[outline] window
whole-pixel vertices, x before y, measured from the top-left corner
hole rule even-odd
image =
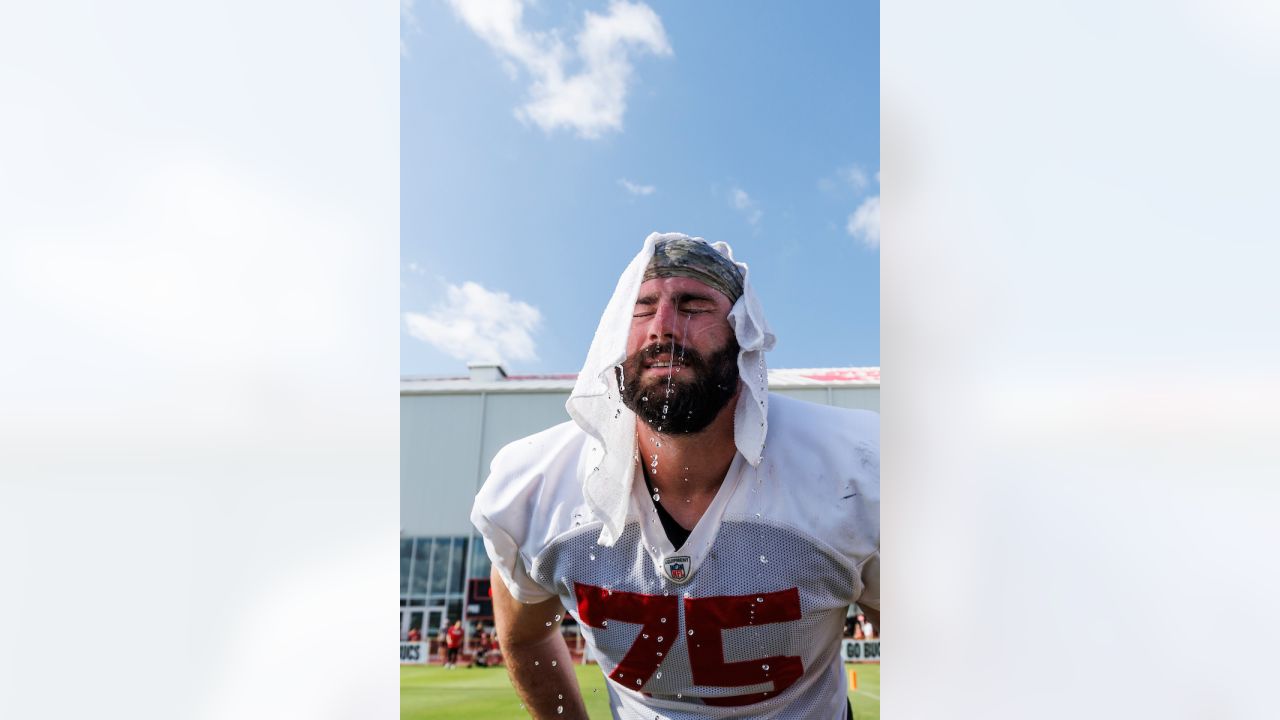
[[[442,606],[448,602],[459,601],[466,592],[468,577],[489,577],[490,563],[478,536],[453,536],[445,537],[401,538],[401,597],[412,605]]]
[[[484,548],[483,543],[479,536],[472,536],[471,541],[473,550],[471,554],[471,569],[469,575],[470,578],[489,578],[491,571],[491,562]]]
[[[420,538],[416,539],[416,548],[414,556],[413,573],[410,584],[410,595],[426,595],[428,588],[428,581],[431,564],[431,556],[432,544],[429,539]]]
[[[431,563],[431,576],[429,586],[429,592],[433,595],[441,595],[447,592],[450,564],[451,538],[439,537],[434,539],[430,542],[434,547]]]
[[[402,539],[400,543],[400,592],[402,596],[407,594],[408,592],[413,556],[413,539]]]
[[[450,562],[448,580],[449,584],[448,593],[453,594],[463,593],[465,589],[465,583],[463,574],[465,553],[467,539],[463,537],[454,537],[452,541],[452,553]]]

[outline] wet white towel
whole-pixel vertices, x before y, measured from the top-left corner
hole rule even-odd
[[[629,329],[643,274],[659,241],[690,237],[680,233],[650,234],[645,240],[642,248],[625,269],[602,316],[583,367],[565,407],[571,417],[582,429],[601,443],[602,451],[598,466],[588,469],[583,488],[588,507],[603,524],[599,543],[611,547],[621,534],[626,519],[631,485],[634,481],[635,415],[623,404],[614,369],[624,362]],[[746,461],[754,466],[759,464],[767,430],[768,401],[767,372],[764,354],[776,344],[750,282],[746,264],[734,261],[743,274],[743,294],[734,304],[728,317],[741,349],[738,364],[743,392],[739,399],[734,420],[735,445]],[[733,262],[732,250],[726,243],[717,242],[710,245]]]

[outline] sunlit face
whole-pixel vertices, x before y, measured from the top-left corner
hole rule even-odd
[[[683,277],[665,277],[645,281],[641,286],[634,309],[627,345],[627,358],[623,370],[625,388],[623,402],[656,430],[675,434],[697,432],[706,427],[736,391],[738,378],[737,364],[738,346],[727,317],[732,305],[726,296],[696,280]]]
[[[676,346],[677,352],[682,345],[706,356],[723,347],[734,335],[726,317],[732,306],[727,297],[697,280],[684,277],[663,277],[645,281],[641,286],[634,309],[627,346],[628,357],[643,349],[656,345]],[[664,376],[674,371],[668,347],[667,356],[660,355],[645,368],[646,376]]]

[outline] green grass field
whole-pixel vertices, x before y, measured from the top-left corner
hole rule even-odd
[[[438,666],[402,665],[401,670],[401,720],[453,720],[472,719],[515,720],[528,717],[510,684],[504,668],[461,668],[446,670]],[[850,692],[856,720],[879,720],[880,665],[876,664],[845,665],[857,672],[858,689]],[[593,664],[574,666],[590,716],[594,720],[606,720],[610,718],[605,680],[598,667]]]

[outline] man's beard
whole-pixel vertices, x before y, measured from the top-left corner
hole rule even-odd
[[[740,348],[735,338],[731,338],[724,347],[705,358],[693,349],[678,345],[652,344],[636,352],[624,361],[621,397],[624,404],[656,431],[668,434],[690,434],[700,432],[708,426],[736,393],[739,379],[737,360]],[[671,363],[682,362],[670,368],[671,375],[665,378],[641,379],[646,361],[664,352],[671,354]],[[676,368],[681,368],[683,373],[675,373]]]

